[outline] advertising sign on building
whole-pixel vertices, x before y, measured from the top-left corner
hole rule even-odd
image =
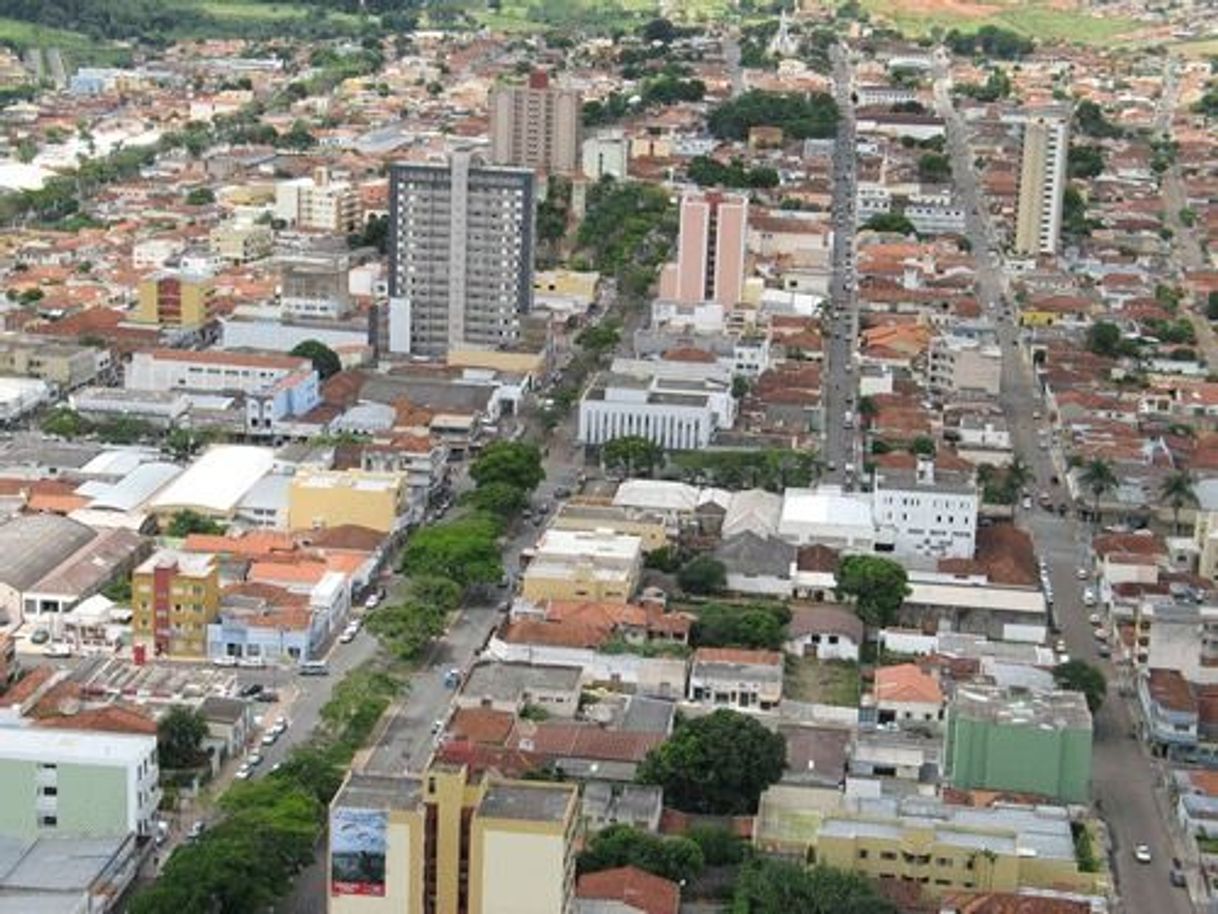
[[[386,849],[388,818],[386,811],[339,807],[332,810],[330,818],[331,870],[331,895],[385,896]]]

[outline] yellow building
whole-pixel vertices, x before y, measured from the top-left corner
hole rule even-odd
[[[550,529],[593,532],[600,530],[606,530],[618,534],[635,536],[641,539],[644,553],[668,546],[670,532],[662,515],[652,512],[607,504],[586,503],[581,501],[567,501],[560,505],[550,524]]]
[[[1064,807],[1008,805],[981,808],[949,805],[930,797],[847,797],[835,803],[822,789],[777,787],[763,794],[754,841],[759,848],[871,876],[919,883],[930,895],[974,889],[1003,892],[1035,888],[1103,895],[1107,888],[1107,874],[1082,872],[1077,861],[1070,817]]]
[[[393,531],[405,509],[409,491],[404,474],[351,470],[304,470],[293,477],[289,490],[289,530],[315,529],[351,524],[387,533]]]
[[[639,536],[617,534],[606,530],[563,530],[550,528],[537,544],[534,557],[525,570],[522,583],[522,596],[538,604],[550,600],[594,601],[618,603],[628,603],[638,586],[642,567],[642,541]]]
[[[274,243],[274,233],[270,227],[263,225],[231,222],[217,226],[210,232],[209,239],[210,248],[213,254],[230,264],[240,265],[264,258],[271,254]]]
[[[161,271],[145,278],[139,283],[137,308],[133,320],[138,323],[178,327],[198,327],[213,318],[214,288],[211,277],[171,271]]]
[[[419,777],[351,774],[330,805],[328,911],[335,914],[569,914],[573,906],[575,842],[578,820],[578,792],[574,785],[507,781],[487,778],[472,784],[463,766],[435,765]]]
[[[135,645],[141,646],[154,655],[181,657],[201,657],[207,654],[207,625],[218,617],[220,602],[219,571],[215,555],[187,553],[163,548],[138,567],[132,577],[133,638]]]

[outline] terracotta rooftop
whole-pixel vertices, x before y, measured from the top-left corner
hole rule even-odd
[[[456,711],[448,725],[448,733],[454,738],[465,740],[472,743],[501,746],[505,744],[516,722],[516,716],[510,712],[483,708],[463,708]]]
[[[58,714],[42,717],[35,722],[38,727],[106,732],[154,735],[158,732],[156,721],[138,710],[117,705],[109,705],[101,708],[85,710],[72,714]]]
[[[916,664],[909,663],[882,667],[875,671],[875,695],[878,702],[941,704],[943,700],[943,694],[939,684],[934,677],[926,673]]]
[[[578,879],[575,895],[580,899],[614,901],[626,906],[627,910],[636,910],[645,914],[677,914],[680,907],[680,887],[675,883],[632,866],[627,866],[580,875]]]

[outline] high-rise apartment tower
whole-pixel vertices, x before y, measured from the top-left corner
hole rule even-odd
[[[491,152],[493,163],[564,173],[576,171],[580,164],[582,101],[578,91],[550,86],[548,76],[542,72],[532,73],[527,84],[498,86],[490,94]]]

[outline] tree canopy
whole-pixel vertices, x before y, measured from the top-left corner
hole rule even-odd
[[[711,111],[708,120],[708,127],[711,133],[719,139],[732,140],[745,140],[752,128],[762,126],[782,128],[785,136],[792,139],[827,138],[834,136],[840,115],[836,104],[831,95],[821,92],[808,94],[771,92],[763,90],[749,90],[741,95],[723,102]]]
[[[206,762],[206,755],[202,748],[203,742],[208,733],[207,722],[199,710],[182,705],[175,705],[158,721],[157,732],[158,756],[160,765],[167,769],[193,768]]]
[[[499,531],[495,522],[483,515],[473,515],[444,523],[423,527],[408,539],[403,555],[403,568],[411,574],[440,575],[453,580],[463,587],[496,581],[502,576],[503,570],[497,538]]]
[[[704,867],[704,857],[700,846],[688,837],[665,837],[622,824],[609,826],[593,835],[577,860],[578,872],[586,873],[626,866],[633,866],[674,882],[694,879]]]
[[[735,885],[733,914],[897,914],[897,908],[879,893],[872,883],[861,875],[821,866],[811,869],[789,862],[758,857],[747,863],[742,869]]]
[[[691,632],[693,644],[697,647],[733,647],[780,650],[787,638],[787,627],[791,618],[790,610],[784,605],[776,603],[759,603],[742,606],[713,603],[707,603],[698,608],[696,621]]]
[[[878,213],[871,216],[861,227],[865,230],[870,230],[880,232],[893,232],[907,236],[916,234],[916,229],[912,222],[901,213],[894,212]]]
[[[780,178],[777,170],[769,166],[748,167],[738,157],[726,165],[708,156],[697,156],[691,160],[687,168],[687,175],[690,180],[701,186],[721,186],[735,188],[770,188],[779,186]]]
[[[663,465],[664,459],[663,448],[646,438],[639,436],[624,436],[605,443],[601,450],[601,458],[606,468],[631,477],[638,475],[651,475],[654,470]]]
[[[464,501],[476,510],[481,511],[507,519],[521,513],[529,504],[528,494],[521,488],[508,482],[495,481],[479,486],[465,496]]]
[[[882,628],[894,622],[906,596],[909,592],[907,572],[900,563],[883,557],[868,555],[849,555],[841,560],[836,571],[836,592],[839,599],[845,598],[854,599],[856,612],[865,624],[872,628]]]
[[[213,535],[223,534],[226,528],[223,524],[189,509],[184,509],[172,515],[165,529],[165,535],[175,538],[184,538],[193,533]]]
[[[705,595],[720,592],[726,588],[726,569],[723,563],[708,555],[700,555],[694,557],[678,571],[677,580],[682,590],[688,593]]]
[[[479,487],[495,483],[506,483],[528,492],[534,490],[545,477],[540,450],[534,443],[518,441],[495,441],[483,449],[470,468],[470,476]]]
[[[342,367],[340,358],[332,349],[320,341],[309,339],[298,344],[290,351],[291,355],[303,358],[309,358],[320,379],[324,380],[338,373]]]
[[[944,39],[945,43],[954,54],[969,55],[978,54],[984,57],[1011,60],[1018,59],[1032,52],[1036,46],[1033,41],[1011,30],[992,25],[985,25],[973,32],[964,32],[954,29],[948,32]]]
[[[663,786],[666,803],[685,812],[730,815],[755,813],[761,792],[781,778],[786,764],[786,743],[782,735],[771,731],[754,718],[731,710],[719,709],[704,717],[689,720],[679,725],[671,738],[651,751],[638,768],[638,781]]]
[[[1107,685],[1103,672],[1098,668],[1082,660],[1073,659],[1055,667],[1052,672],[1056,684],[1063,690],[1080,692],[1084,695],[1089,709],[1093,713],[1099,710],[1105,700]]]

